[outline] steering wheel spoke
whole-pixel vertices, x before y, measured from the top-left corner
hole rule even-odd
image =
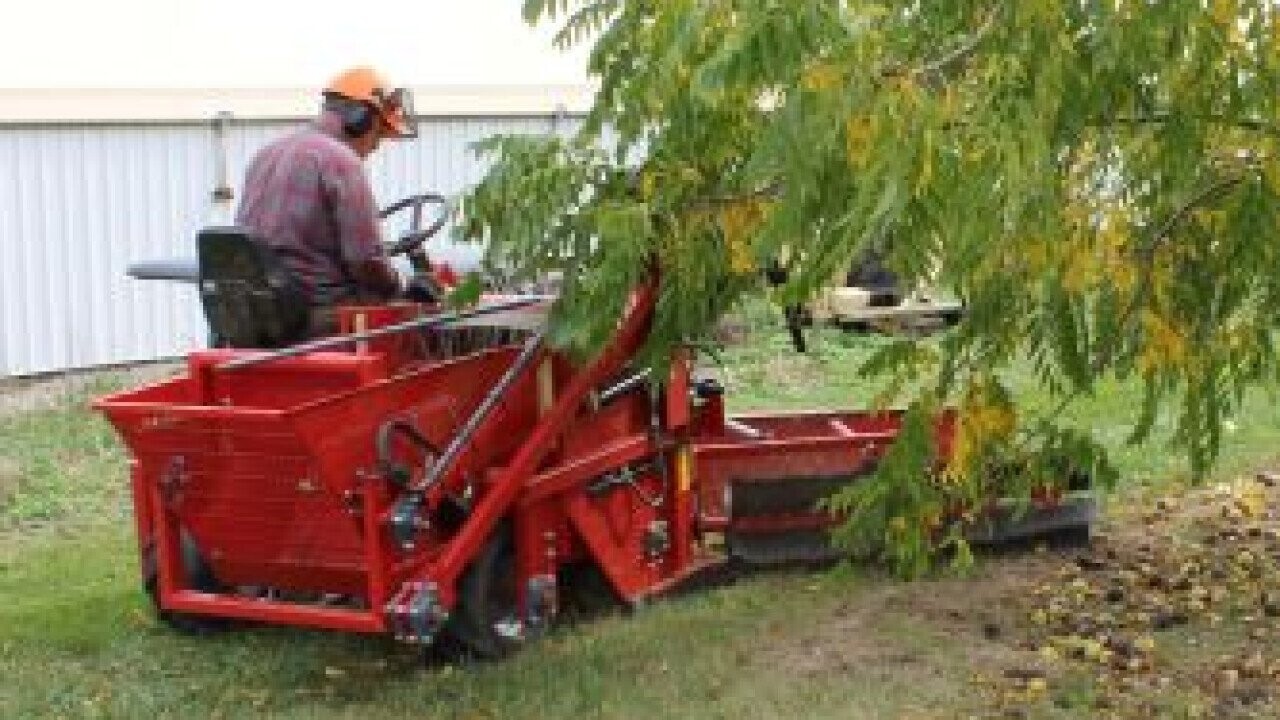
[[[403,255],[418,249],[421,245],[440,231],[451,217],[453,209],[448,199],[442,195],[434,193],[425,193],[407,197],[379,211],[379,219],[386,219],[407,210],[412,211],[409,229],[395,242],[388,244],[387,251],[389,255]],[[438,207],[431,224],[423,227],[424,207],[430,205]]]

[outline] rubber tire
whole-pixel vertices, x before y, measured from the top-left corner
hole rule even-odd
[[[567,617],[572,621],[589,620],[601,617],[623,609],[625,605],[604,574],[595,563],[593,559],[586,559],[562,567],[558,579],[562,593],[562,603],[559,613],[559,617]]]
[[[484,660],[498,660],[509,656],[524,646],[525,640],[514,640],[495,631],[494,624],[502,614],[515,613],[517,617],[521,615],[516,601],[514,548],[509,530],[500,526],[489,539],[462,576],[458,588],[458,602],[448,624],[448,633],[469,653]],[[491,598],[502,592],[511,594],[496,611]],[[511,587],[503,588],[502,583],[510,583]]]
[[[231,622],[225,618],[200,615],[163,610],[160,606],[158,588],[158,568],[154,545],[149,545],[144,552],[143,563],[144,587],[158,619],[172,629],[184,634],[199,636],[213,635],[227,631],[231,626]],[[184,530],[181,535],[183,563],[188,572],[187,583],[190,588],[201,592],[216,593],[225,592],[225,587],[219,583],[188,533]]]

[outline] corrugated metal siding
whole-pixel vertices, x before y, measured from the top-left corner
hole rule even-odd
[[[210,124],[122,126],[94,125],[0,126],[0,377],[65,370],[177,356],[204,341],[205,329],[195,289],[171,283],[135,281],[124,276],[126,265],[139,260],[194,255],[194,236],[202,225],[229,221],[232,207],[212,201],[217,171],[215,134]],[[376,196],[384,203],[424,189],[454,195],[479,179],[484,168],[467,146],[497,133],[541,133],[570,130],[575,120],[543,118],[441,118],[423,120],[417,141],[388,143],[370,164]],[[245,163],[260,146],[290,129],[293,123],[236,123],[229,127],[227,169],[237,197]],[[432,253],[455,261],[473,259],[479,250],[437,240]]]

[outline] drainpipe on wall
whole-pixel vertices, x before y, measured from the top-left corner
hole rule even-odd
[[[209,220],[210,224],[228,225],[232,223],[234,192],[229,180],[229,128],[233,117],[230,111],[219,111],[214,117],[212,123],[215,165],[215,183],[212,192],[212,206]]]
[[[561,135],[562,127],[568,116],[568,112],[567,107],[563,104],[557,104],[551,115],[550,122],[550,126],[551,134],[555,136]]]

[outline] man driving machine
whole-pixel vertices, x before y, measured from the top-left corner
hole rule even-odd
[[[439,286],[424,275],[403,277],[390,262],[381,235],[378,210],[363,162],[378,149],[382,140],[417,137],[411,128],[412,108],[407,90],[390,87],[379,73],[369,67],[356,67],[338,74],[324,89],[321,109],[316,119],[305,127],[262,148],[249,163],[235,222],[259,236],[278,256],[292,276],[309,309],[309,337],[337,332],[336,306],[405,298],[420,302],[433,302],[439,299]]]

